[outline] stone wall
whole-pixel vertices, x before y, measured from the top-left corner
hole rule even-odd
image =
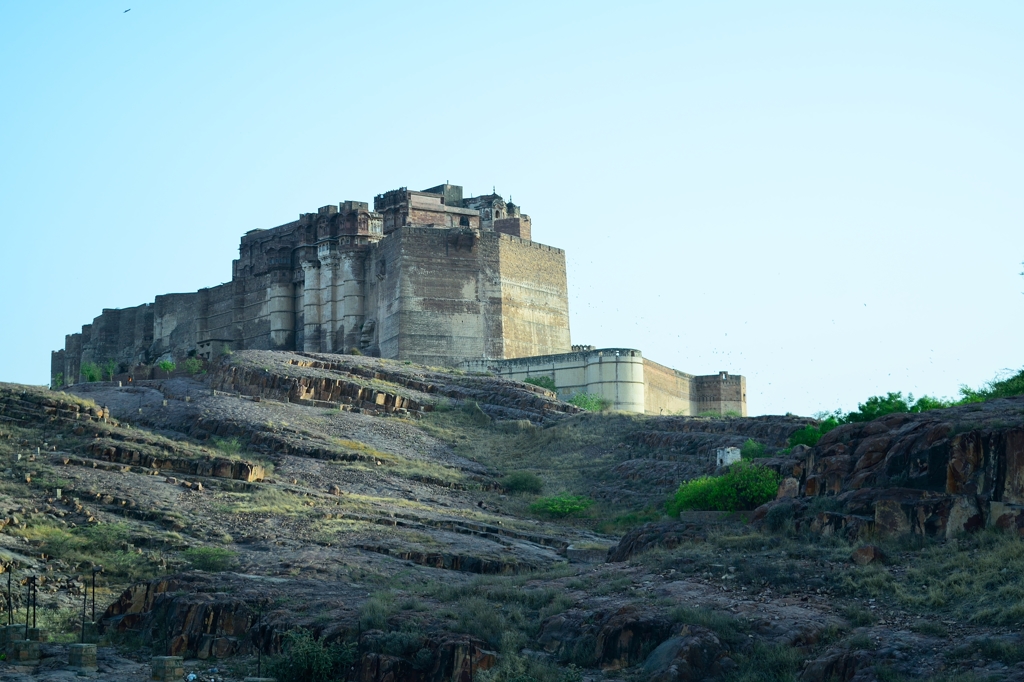
[[[194,292],[158,296],[153,303],[122,310],[108,310],[65,340],[65,349],[51,357],[51,379],[62,373],[65,383],[79,382],[82,363],[116,361],[122,373],[169,358],[180,359],[192,353],[212,354],[217,349],[298,350],[308,352],[344,353],[357,349],[364,354],[433,365],[452,365],[469,358],[493,359],[565,352],[570,349],[564,251],[530,242],[530,219],[496,194],[463,200],[460,186],[444,185],[425,192],[395,190],[376,197],[374,212],[365,202],[347,201],[322,207],[276,228],[251,230],[242,237],[231,282]]]
[[[486,239],[497,239],[499,262],[502,348],[484,356],[490,358],[515,358],[571,352],[569,325],[568,296],[564,251],[509,235],[481,232]]]
[[[645,395],[645,412],[649,414],[670,415],[693,415],[691,400],[691,387],[694,376],[679,371],[644,358]]]
[[[714,375],[694,377],[691,392],[692,414],[699,415],[710,412],[721,415],[734,414],[747,417],[745,377],[738,375],[731,375],[724,371]]]
[[[544,376],[550,377],[558,388],[558,398],[567,400],[577,393],[588,393],[607,398],[612,404],[611,409],[632,412],[644,413],[644,364],[641,352],[634,349],[601,349],[592,351],[492,361],[482,360],[463,362],[462,367],[474,371],[491,371],[501,376],[522,381],[528,378]]]
[[[567,400],[577,393],[588,393],[601,396],[611,401],[613,410],[652,414],[698,415],[710,412],[721,415],[735,413],[746,417],[745,377],[723,373],[707,376],[693,376],[643,358],[641,351],[634,349],[592,349],[560,354],[500,360],[476,360],[463,362],[460,367],[473,371],[489,371],[501,376],[522,381],[532,377],[546,376],[553,380],[558,389],[558,398]]]

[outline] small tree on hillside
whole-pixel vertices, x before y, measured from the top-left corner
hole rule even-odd
[[[112,359],[108,359],[102,366],[103,373],[106,375],[109,381],[113,381],[114,374],[115,374],[118,368],[118,365],[116,361]]]

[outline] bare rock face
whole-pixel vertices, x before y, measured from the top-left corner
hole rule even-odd
[[[688,625],[683,627],[679,634],[664,641],[648,656],[643,666],[644,677],[650,682],[688,682],[717,677],[735,667],[735,663],[728,657],[728,652],[715,634],[706,628]]]
[[[618,544],[609,550],[608,561],[613,562],[620,562],[627,561],[633,556],[653,547],[662,547],[668,549],[672,549],[686,542],[691,542],[695,540],[703,541],[705,530],[697,524],[689,524],[673,521],[643,524],[631,530],[622,538]]]
[[[993,526],[1024,534],[1024,396],[915,414],[891,414],[869,422],[844,425],[826,434],[814,448],[792,453],[787,457],[763,461],[785,477],[778,499],[755,512],[754,521],[763,520],[773,505],[795,503],[796,521],[822,533],[840,533],[853,538],[869,528],[884,535],[915,534],[945,537]],[[822,497],[834,500],[826,505],[809,503]]]
[[[672,624],[662,617],[646,614],[634,605],[627,605],[614,610],[595,612],[574,609],[549,618],[543,623],[537,640],[546,651],[563,660],[572,660],[587,666],[598,666],[605,670],[618,670],[641,662],[647,652],[654,648],[671,634]]]
[[[444,634],[437,638],[424,640],[420,649],[411,657],[375,652],[371,649],[380,648],[376,640],[384,639],[384,632],[374,630],[364,633],[360,638],[359,647],[362,652],[358,666],[358,682],[460,682],[473,679],[476,674],[492,668],[497,662],[497,654],[487,649],[483,642],[470,636]]]

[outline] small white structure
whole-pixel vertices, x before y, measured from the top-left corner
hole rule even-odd
[[[728,447],[724,448],[718,448],[716,452],[716,466],[727,466],[739,461],[741,458],[741,453],[739,448],[733,447]]]

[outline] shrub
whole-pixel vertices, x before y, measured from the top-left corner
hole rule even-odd
[[[961,399],[960,403],[968,403],[981,402],[995,398],[1010,397],[1018,395],[1024,395],[1024,369],[1007,379],[999,380],[993,380],[980,389],[972,389],[966,386],[960,388]]]
[[[158,368],[163,371],[169,374],[175,371],[176,367],[175,363],[169,360],[165,360],[158,363]]]
[[[552,377],[544,375],[544,376],[532,377],[528,377],[523,382],[534,385],[553,391],[557,392],[557,387]]]
[[[223,572],[232,568],[236,556],[235,552],[221,548],[209,547],[198,547],[185,550],[182,555],[191,565],[194,569],[207,572]]]
[[[105,362],[101,367],[104,375],[106,375],[109,381],[113,381],[113,378],[118,368],[118,365],[116,361],[112,359]]]
[[[504,489],[511,493],[522,493],[539,494],[543,488],[543,482],[537,475],[530,472],[522,471],[518,471],[510,474],[504,477],[501,482]]]
[[[556,518],[563,518],[580,514],[593,504],[592,500],[584,496],[572,495],[568,493],[562,493],[555,496],[540,498],[529,507],[532,512]]]
[[[769,469],[745,461],[741,461],[729,467],[726,473],[718,477],[704,476],[681,484],[674,496],[666,505],[670,514],[675,515],[684,510],[713,511],[726,511],[751,510],[774,498],[781,478],[779,474]]]
[[[84,379],[88,382],[94,382],[102,379],[102,369],[96,363],[90,362],[86,362],[81,365],[80,372]]]
[[[569,399],[568,403],[589,411],[604,411],[610,408],[612,403],[609,399],[595,394],[583,393],[576,393]]]
[[[753,459],[765,457],[766,453],[764,444],[758,442],[753,439],[748,438],[743,444],[740,449],[742,459]]]
[[[350,348],[348,353],[349,355],[358,356],[362,356],[362,353],[359,348],[355,347],[351,347],[353,348]]]
[[[231,456],[235,456],[239,454],[242,448],[241,444],[237,438],[232,438],[228,439],[217,437],[213,437],[213,443],[215,447],[226,455]]]
[[[316,640],[311,632],[303,629],[295,629],[286,634],[283,654],[270,659],[267,667],[268,673],[281,682],[331,682],[344,678],[355,659],[355,647],[352,643],[346,645],[335,643],[327,645],[323,642]]]
[[[55,376],[53,382],[55,388],[58,389],[62,388],[64,384],[64,376],[63,372],[58,372]]]
[[[189,357],[183,362],[184,369],[191,375],[198,374],[202,368],[202,360],[197,357]]]

